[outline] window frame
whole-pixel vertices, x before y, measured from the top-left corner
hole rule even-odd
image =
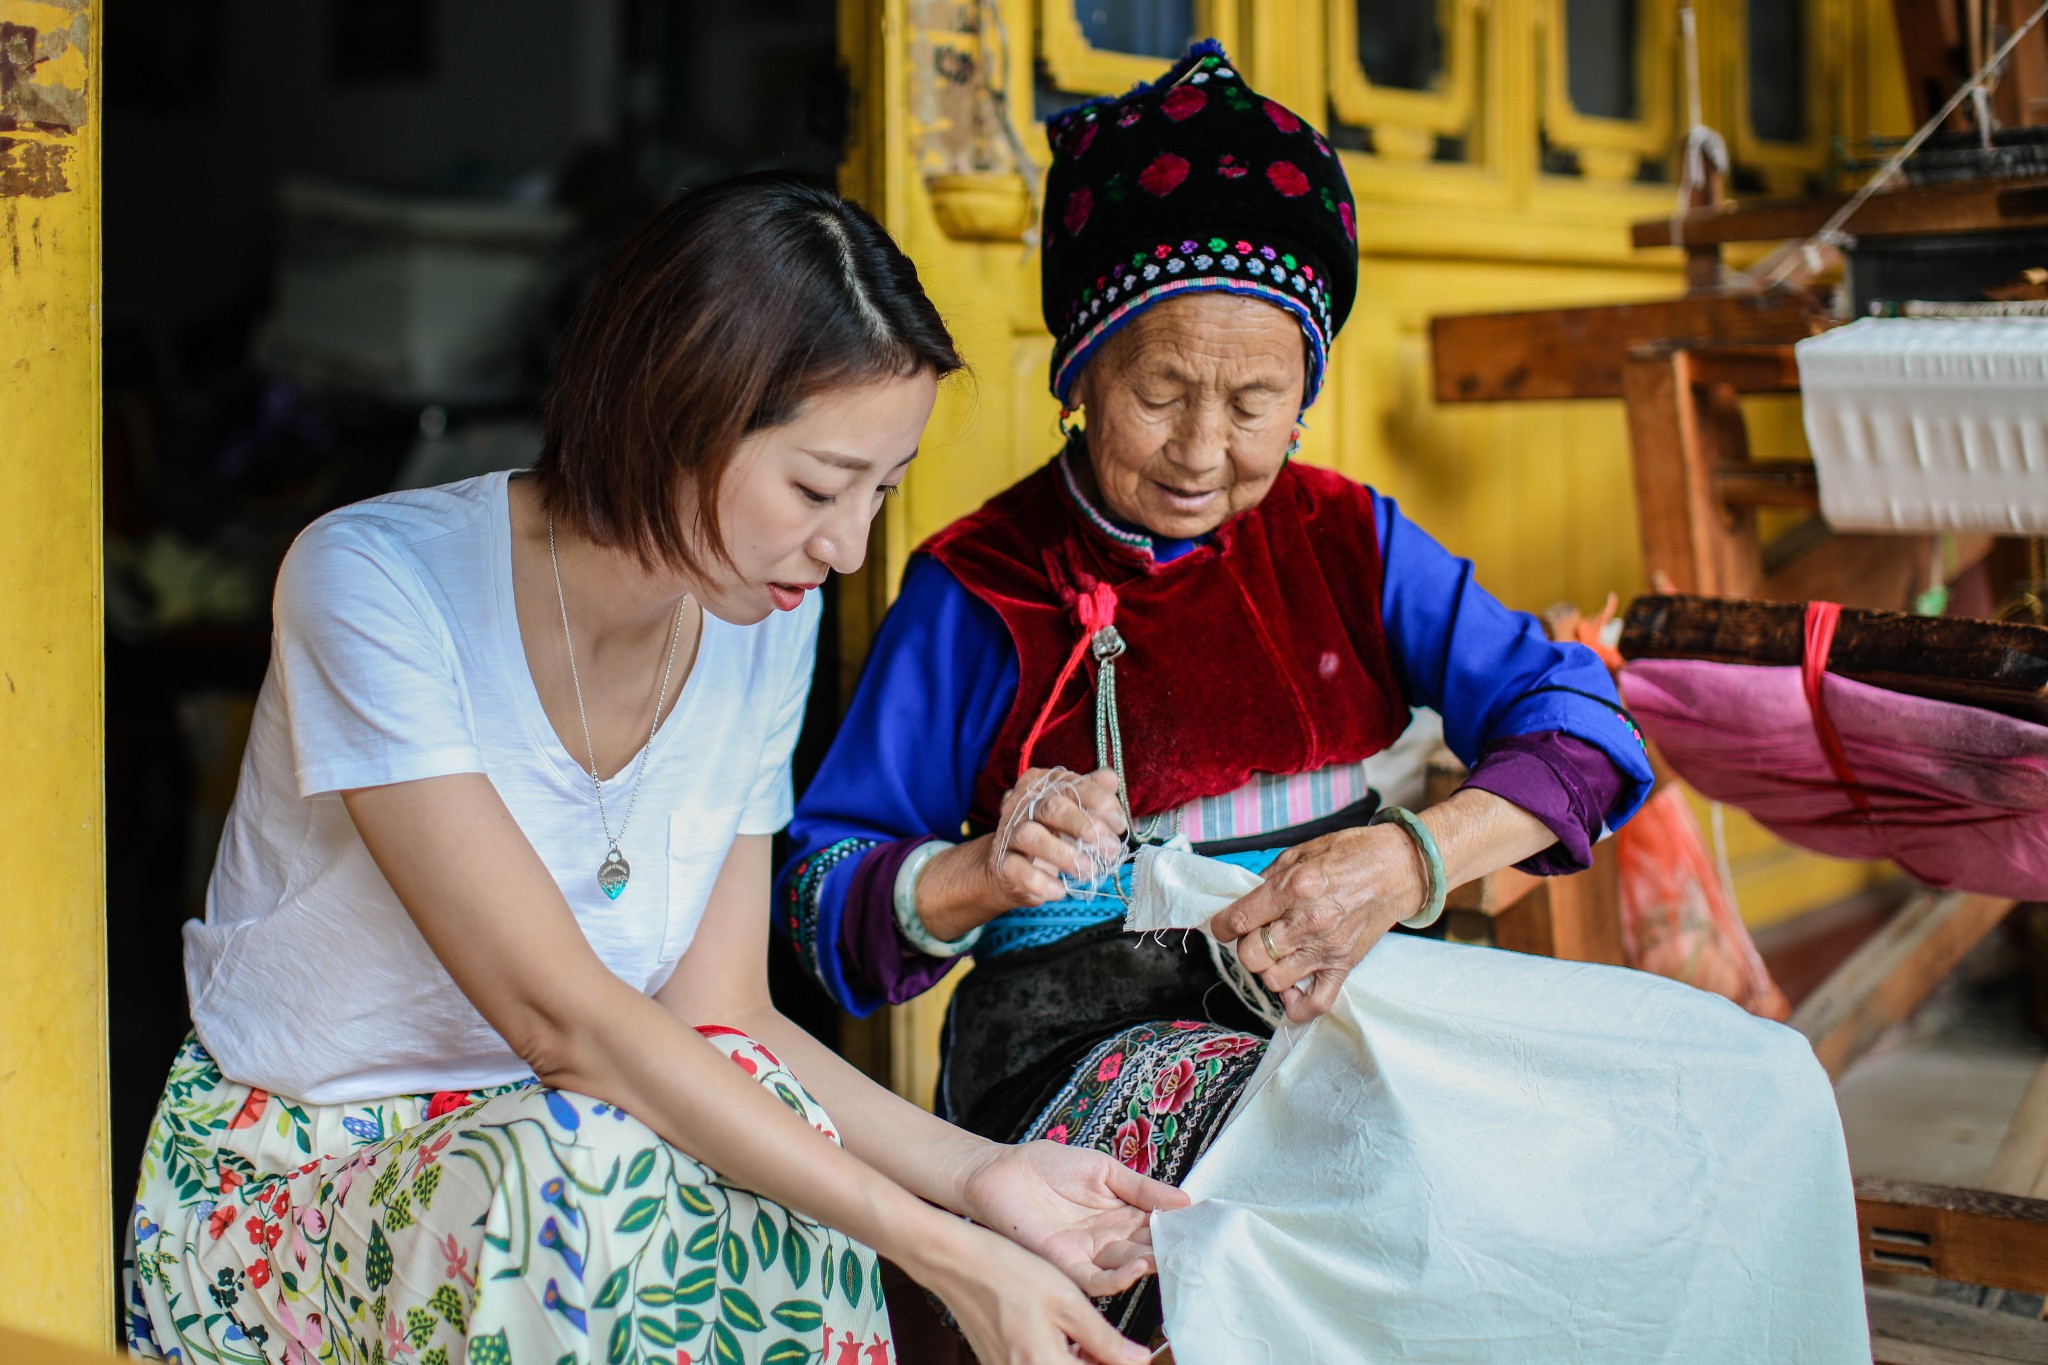
[[[1120,95],[1135,85],[1157,79],[1171,58],[1098,48],[1090,42],[1073,8],[1073,0],[1037,0],[1038,57],[1057,89],[1081,96]],[[1230,0],[1193,0],[1197,36],[1214,38],[1230,51],[1237,47],[1236,5]]]
[[[1672,156],[1675,119],[1678,15],[1674,0],[1637,0],[1636,88],[1639,116],[1628,120],[1581,113],[1570,96],[1567,0],[1543,0],[1539,21],[1545,30],[1539,47],[1544,60],[1539,128],[1559,150],[1596,154],[1582,161],[1589,173],[1584,178],[1613,181],[1633,179],[1635,158]],[[1629,174],[1592,174],[1602,161],[1614,163],[1609,169],[1617,171],[1625,157]]]
[[[1469,135],[1478,110],[1477,36],[1480,10],[1490,0],[1437,0],[1445,58],[1437,86],[1424,92],[1381,87],[1371,81],[1357,55],[1358,32],[1355,0],[1327,0],[1326,56],[1329,100],[1341,122],[1371,129],[1384,124],[1446,136]]]
[[[1728,123],[1734,165],[1761,171],[1772,192],[1794,192],[1801,188],[1797,181],[1805,174],[1823,173],[1828,168],[1831,123],[1829,93],[1840,66],[1834,25],[1830,21],[1837,7],[1828,0],[1801,0],[1807,48],[1802,76],[1807,137],[1798,141],[1771,140],[1757,133],[1752,122],[1749,17],[1747,0],[1727,0],[1724,11],[1729,38],[1725,61],[1732,101]]]

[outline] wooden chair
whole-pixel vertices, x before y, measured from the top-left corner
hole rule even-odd
[[[1508,868],[1453,889],[1445,902],[1452,929],[1464,937],[1489,938],[1496,947],[1567,960],[1626,966],[1621,931],[1618,872],[1611,840],[1594,845],[1593,865],[1580,873],[1545,878]],[[1426,801],[1431,805],[1448,797],[1468,774],[1463,764],[1447,749],[1440,749],[1428,760]]]

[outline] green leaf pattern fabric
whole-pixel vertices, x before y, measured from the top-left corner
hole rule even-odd
[[[122,1267],[126,1343],[137,1356],[195,1365],[892,1365],[895,1355],[875,1256],[846,1237],[728,1183],[611,1105],[527,1083],[346,1105],[304,1105],[226,1080],[197,1041],[189,1038],[175,1061],[149,1139]],[[814,1099],[766,1048],[734,1030],[703,1029],[709,1040],[835,1142],[834,1130]]]

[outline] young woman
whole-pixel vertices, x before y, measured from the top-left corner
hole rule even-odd
[[[910,464],[941,380],[961,363],[909,262],[859,207],[794,179],[757,176],[688,195],[662,212],[621,252],[568,337],[545,413],[545,452],[535,470],[376,499],[324,517],[294,545],[277,582],[275,647],[202,921],[187,926],[186,969],[196,1031],[173,1067],[143,1168],[126,1277],[132,1349],[190,1362],[749,1362],[886,1365],[893,1354],[874,1255],[888,1256],[948,1304],[983,1362],[1144,1359],[1087,1304],[1150,1271],[1146,1211],[1185,1199],[1094,1152],[984,1142],[886,1094],[775,1012],[765,990],[771,836],[791,815],[789,763],[812,668],[819,582],[861,564],[871,518]]]

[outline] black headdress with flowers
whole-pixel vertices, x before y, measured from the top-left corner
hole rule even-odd
[[[1185,291],[1222,291],[1263,299],[1294,314],[1308,339],[1309,360],[1304,405],[1312,402],[1323,380],[1329,345],[1351,310],[1358,276],[1353,198],[1337,156],[1326,140],[1295,113],[1249,89],[1218,43],[1198,43],[1161,78],[1119,97],[1091,101],[1057,114],[1047,126],[1052,148],[1043,227],[1043,312],[1055,340],[1050,386],[1063,403],[1094,350],[1137,312],[1163,298]]]

